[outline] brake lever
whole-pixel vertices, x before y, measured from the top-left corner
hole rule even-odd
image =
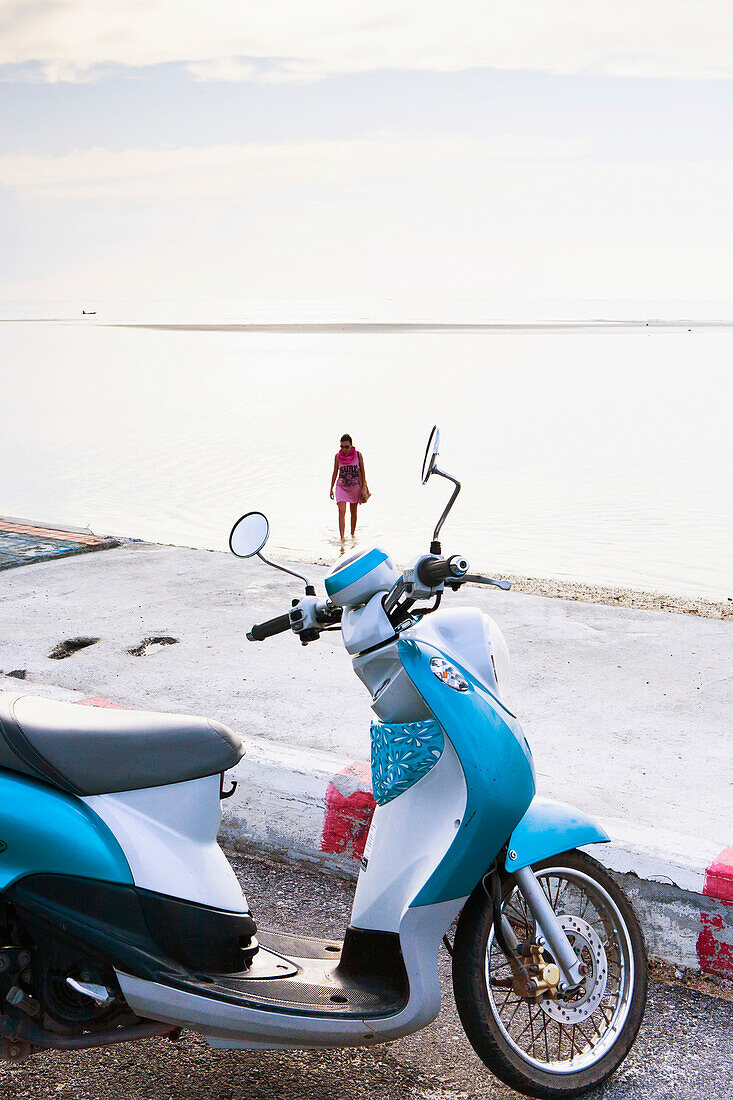
[[[507,591],[511,589],[511,583],[508,581],[494,579],[484,575],[474,574],[465,574],[461,581],[495,586],[502,590]]]

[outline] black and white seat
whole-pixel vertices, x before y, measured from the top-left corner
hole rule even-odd
[[[0,767],[39,779],[69,793],[81,796],[133,790],[166,785],[217,774],[234,766],[245,752],[240,738],[222,723],[196,716],[116,709],[103,709],[4,691],[0,695]]]

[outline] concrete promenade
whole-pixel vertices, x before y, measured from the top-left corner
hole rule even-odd
[[[290,633],[259,644],[245,641],[249,624],[285,612],[301,583],[255,561],[242,562],[227,554],[129,542],[115,550],[7,571],[0,577],[0,688],[82,700],[94,698],[129,707],[204,714],[224,721],[244,737],[249,751],[233,774],[240,786],[225,806],[224,837],[232,846],[257,848],[353,870],[368,796],[367,769],[352,765],[369,760],[370,699],[353,673],[336,632],[303,649]],[[521,720],[536,760],[539,793],[571,802],[602,820],[614,841],[593,853],[622,874],[643,916],[651,953],[685,966],[701,965],[717,974],[733,976],[733,900],[732,817],[733,626],[729,622],[471,587],[444,598],[458,604],[473,604],[492,614],[506,635],[514,673],[508,701]],[[324,796],[332,806],[357,806],[350,844],[324,843]],[[88,643],[62,659],[48,656],[57,647],[78,638]],[[318,586],[326,570],[310,565],[304,569]]]

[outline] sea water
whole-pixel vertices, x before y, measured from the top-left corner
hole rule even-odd
[[[359,509],[358,544],[383,543],[401,563],[426,548],[451,486],[437,477],[422,488],[419,473],[429,429],[437,422],[441,431],[440,465],[461,480],[463,489],[443,531],[443,550],[466,554],[473,569],[614,584],[722,599],[733,595],[733,432],[731,428],[733,329],[726,324],[598,327],[512,323],[494,327],[427,331],[419,323],[397,330],[279,328],[281,322],[375,320],[375,315],[294,305],[102,307],[87,318],[75,307],[50,303],[0,308],[0,359],[4,381],[0,514],[156,541],[224,550],[232,522],[251,508],[266,511],[271,523],[270,554],[331,562],[344,550],[337,537],[337,512],[328,492],[339,436],[348,431],[363,454],[372,499]],[[215,326],[266,321],[269,331],[236,331]],[[384,308],[378,319],[395,322],[405,315]],[[465,312],[432,320],[471,319]]]

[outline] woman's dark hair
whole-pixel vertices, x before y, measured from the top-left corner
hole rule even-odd
[[[351,436],[347,433],[341,436],[340,441],[342,443],[347,442],[351,445],[353,445],[353,441]]]

